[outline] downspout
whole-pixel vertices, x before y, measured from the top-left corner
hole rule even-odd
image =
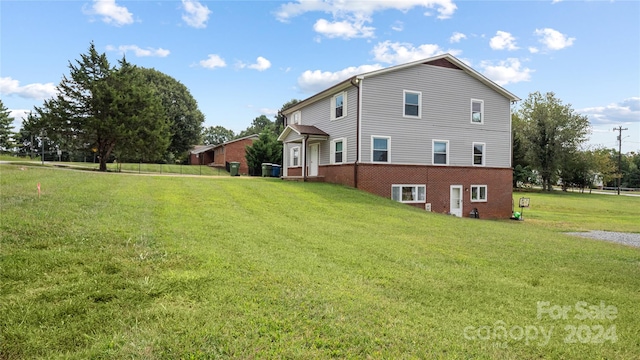
[[[360,87],[358,84],[359,79],[357,77],[353,77],[350,82],[353,86],[357,88],[356,105],[356,160],[354,164],[354,188],[358,189],[358,166],[360,159],[359,160],[360,152],[359,150],[360,146],[359,144],[360,136],[359,132],[360,128]]]

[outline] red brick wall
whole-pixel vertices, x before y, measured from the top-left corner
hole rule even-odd
[[[477,208],[481,218],[509,218],[512,214],[512,170],[508,168],[464,167],[434,166],[359,164],[358,169],[358,189],[391,199],[391,185],[396,184],[426,184],[426,203],[431,203],[432,211],[442,213],[449,213],[450,199],[450,185],[463,185],[463,204],[462,215],[466,217],[473,208]],[[319,167],[319,176],[326,182],[354,186],[354,165],[329,165]],[[487,202],[471,202],[471,185],[487,185]],[[288,176],[301,176],[301,168],[288,168]],[[425,203],[408,204],[424,209]]]
[[[247,139],[241,140],[225,145],[224,156],[225,162],[240,162],[239,173],[242,174],[248,174],[249,171],[245,156],[245,147],[252,145],[254,138]]]
[[[467,216],[473,208],[477,208],[481,218],[510,218],[512,209],[512,170],[500,168],[421,166],[399,165],[383,165],[361,164],[358,170],[358,188],[384,197],[391,198],[391,184],[426,184],[426,202],[431,204],[433,212],[447,213],[449,209],[450,185],[463,185],[463,216]],[[470,202],[470,185],[487,185],[487,202]],[[425,204],[411,204],[423,209]]]
[[[341,184],[353,187],[355,186],[354,181],[354,165],[329,165],[325,166],[319,166],[319,176],[324,177],[325,182]]]
[[[190,154],[189,163],[192,165],[207,165],[212,162],[213,162],[213,152],[211,151],[205,151],[207,152],[200,153],[198,158],[198,154]]]
[[[288,167],[287,170],[287,176],[302,176],[302,168],[300,167]]]
[[[220,166],[224,167],[225,165],[224,154],[222,145],[213,149],[214,154],[213,157],[213,162],[215,166]]]

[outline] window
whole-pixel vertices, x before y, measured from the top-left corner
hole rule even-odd
[[[484,166],[485,164],[485,144],[483,143],[473,143],[473,165],[478,166]]]
[[[403,112],[404,117],[408,117],[419,118],[421,117],[421,92],[419,92],[404,90],[404,114]]]
[[[299,111],[297,111],[292,114],[292,124],[301,124],[301,112]]]
[[[342,118],[346,115],[346,92],[342,92],[332,97],[331,105],[331,119],[334,120]]]
[[[392,199],[399,202],[408,203],[417,203],[426,201],[426,185],[392,185]]]
[[[449,141],[437,140],[433,140],[433,164],[440,165],[448,165],[448,161],[449,159],[448,155]]]
[[[389,152],[390,144],[390,137],[378,137],[372,136],[372,162],[389,162],[390,160]]]
[[[486,202],[487,200],[487,186],[485,185],[471,185],[471,201],[474,202]]]
[[[300,147],[295,147],[291,148],[291,159],[290,163],[292,167],[296,167],[300,166]]]
[[[341,139],[336,139],[331,142],[331,163],[338,164],[346,162],[346,139],[340,138]]]
[[[483,111],[484,113],[484,104],[483,100],[481,100],[471,99],[471,122],[474,123],[482,124],[484,120]]]

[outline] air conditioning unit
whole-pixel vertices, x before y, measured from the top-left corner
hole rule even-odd
[[[425,203],[425,210],[431,212],[431,203]]]

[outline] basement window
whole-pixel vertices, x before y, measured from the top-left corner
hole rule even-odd
[[[392,185],[392,200],[404,203],[422,203],[426,201],[426,185]]]

